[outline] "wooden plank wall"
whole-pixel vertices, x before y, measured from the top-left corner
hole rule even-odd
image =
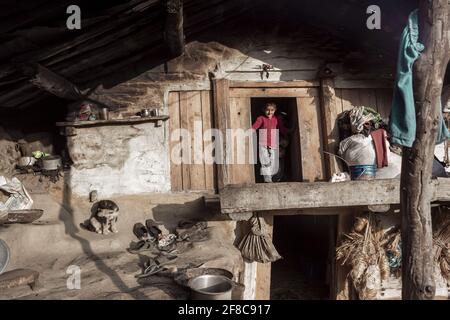
[[[325,166],[324,157],[322,151],[323,149],[322,124],[319,95],[319,90],[314,88],[315,89],[309,89],[307,95],[296,97],[297,109],[300,138],[301,161],[302,175],[302,181],[307,182],[311,182],[323,180],[325,176]]]
[[[177,164],[172,160],[170,166],[171,176],[171,185],[172,191],[213,191],[215,188],[214,168],[212,164],[206,164],[203,155],[205,148],[208,149],[209,141],[202,139],[194,141],[195,126],[203,135],[206,130],[212,128],[213,122],[211,96],[210,91],[181,91],[181,92],[169,92],[169,126],[171,135],[170,142],[170,154],[172,159],[174,148],[183,142],[183,137],[173,134],[175,129],[185,129],[189,132],[191,141],[189,155],[190,163],[185,163]],[[193,143],[198,143],[197,147]],[[183,157],[181,153],[177,155]]]
[[[236,138],[233,142],[233,164],[228,165],[230,182],[234,184],[249,183],[255,183],[254,165],[249,165],[250,161],[249,154],[253,147],[253,143],[249,139],[245,139],[245,154],[240,153],[239,155],[244,162],[239,162],[242,164],[237,163],[238,149],[238,142]],[[229,107],[230,109],[230,117],[229,121],[230,127],[234,129],[241,128],[246,131],[251,128],[252,123],[251,112],[251,102],[250,97],[230,97]]]
[[[371,107],[379,112],[385,121],[387,121],[390,113],[393,92],[392,89],[335,89],[336,97],[336,109],[338,114],[342,112],[350,109],[356,106],[362,106]]]

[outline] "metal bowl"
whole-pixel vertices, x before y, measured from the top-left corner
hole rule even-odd
[[[206,274],[190,279],[188,283],[189,288],[192,290],[192,299],[197,300],[231,300],[231,296],[233,287],[233,282],[228,278],[224,276],[220,275],[210,275]]]
[[[0,273],[1,275],[6,268],[9,262],[10,258],[10,250],[6,243],[6,242],[1,239],[0,240]]]

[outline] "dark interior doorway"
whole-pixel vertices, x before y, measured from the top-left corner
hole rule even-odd
[[[273,242],[278,251],[283,258],[273,263],[271,271],[271,300],[307,300],[330,299],[330,288],[332,264],[335,247],[336,216],[326,215],[294,215],[290,216],[274,216]]]
[[[301,172],[300,136],[299,133],[297,103],[295,98],[251,98],[251,112],[252,124],[256,121],[257,117],[264,114],[264,108],[267,102],[274,102],[277,106],[276,115],[281,118],[287,128],[296,128],[288,137],[288,145],[285,151],[285,156],[280,159],[280,170],[274,179],[274,182],[289,182],[302,181]],[[260,174],[260,168],[259,153],[258,155],[258,162],[255,166],[255,183],[263,183],[263,178]]]

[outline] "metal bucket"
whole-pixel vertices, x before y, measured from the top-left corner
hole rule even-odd
[[[232,295],[233,283],[231,280],[224,276],[220,275],[200,275],[189,280],[188,286],[191,290],[191,299],[196,300],[231,300]]]
[[[372,180],[375,178],[376,170],[376,166],[374,165],[354,165],[349,167],[351,179],[352,180]]]

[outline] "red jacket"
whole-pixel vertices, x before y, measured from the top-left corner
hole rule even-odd
[[[259,116],[256,120],[252,127],[254,130],[261,129],[259,135],[259,144],[264,146],[268,146],[274,148],[278,148],[276,136],[277,132],[276,129],[279,129],[279,131],[283,136],[287,135],[288,131],[284,125],[282,120],[278,117],[274,116],[270,119],[265,116]]]

